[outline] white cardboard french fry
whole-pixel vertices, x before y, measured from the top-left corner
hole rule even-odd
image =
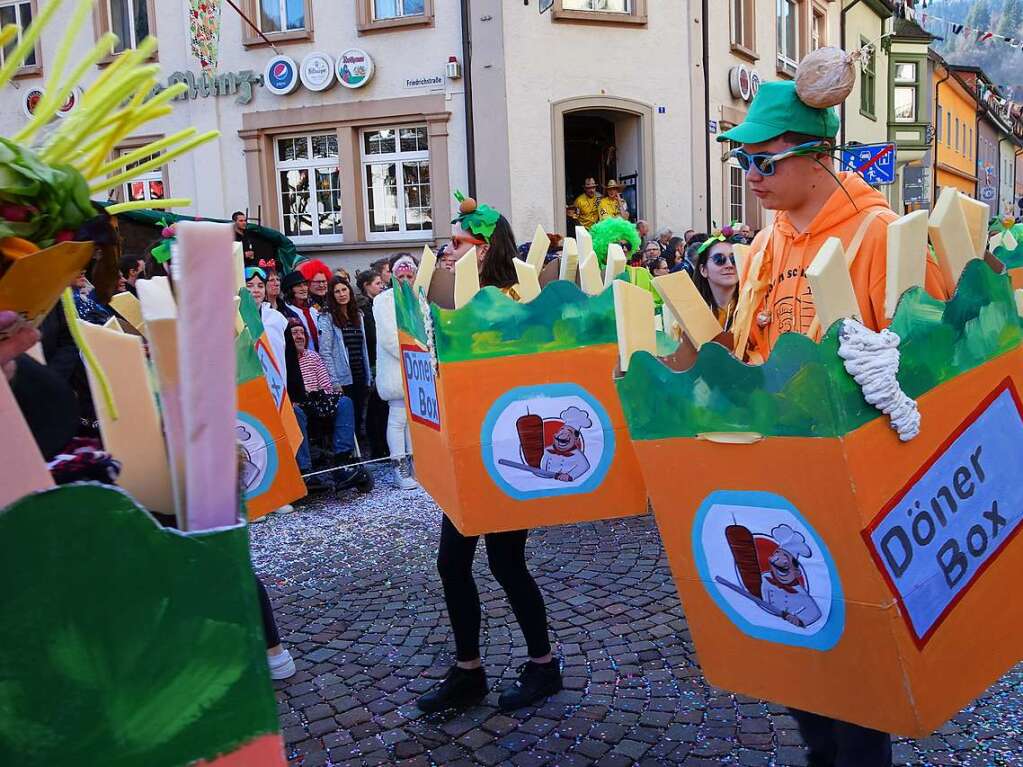
[[[946,278],[953,286],[957,285],[960,276],[968,261],[975,257],[975,248],[958,191],[952,187],[945,187],[941,193],[929,218],[929,233],[941,268]]]
[[[235,293],[245,285],[244,269],[245,270],[244,260],[243,243],[239,242],[233,242],[232,257],[234,268],[235,282],[236,280]]]
[[[749,256],[750,250],[750,246],[745,244],[733,244],[733,255],[735,259],[735,265],[737,275],[742,275],[744,265]]]
[[[978,258],[983,257],[986,247],[988,227],[988,222],[990,215],[990,207],[985,203],[970,197],[960,191],[959,196],[960,202],[974,248],[974,256]]]
[[[697,350],[723,332],[722,327],[686,271],[681,270],[674,273],[653,278],[652,283],[674,321],[693,344]]]
[[[422,255],[416,277],[413,283],[414,294],[418,295],[420,288],[428,292],[437,263],[437,258],[435,253],[428,245],[424,245]]]
[[[563,246],[559,266],[559,279],[574,282],[576,277],[578,267],[579,255],[578,246],[575,238],[570,237],[566,237],[563,242]]]
[[[577,251],[580,260],[594,251],[593,247],[592,238],[588,230],[584,227],[580,226],[576,226],[575,233],[575,237],[577,245]]]
[[[175,511],[179,527],[183,529],[185,524],[186,492],[186,456],[187,442],[185,438],[183,416],[181,408],[181,390],[177,332],[177,308],[166,279],[159,281],[155,278],[151,280],[139,280],[136,285],[148,331],[148,347],[154,365],[166,438]]]
[[[235,341],[234,326],[236,283],[232,256],[234,243],[233,228],[230,224],[182,221],[176,225],[180,276],[176,284],[178,298],[178,346],[181,388],[181,405],[186,443],[186,529],[190,531],[211,529],[235,524],[238,517],[236,428],[237,410]]]
[[[0,374],[0,429],[3,433],[4,447],[4,460],[0,462],[0,508],[4,508],[28,494],[52,487],[54,483],[45,461],[11,390],[6,375]]]
[[[137,499],[148,510],[169,515],[175,514],[172,485],[161,421],[150,385],[150,378],[142,338],[78,320],[78,328],[86,344],[91,350],[108,381],[117,417],[109,409],[98,378],[89,364],[85,367],[105,449],[122,464],[118,484]]]
[[[537,225],[530,247],[527,254],[526,261],[529,264],[539,273],[544,264],[546,256],[550,246],[550,240],[541,225]]]
[[[862,319],[846,261],[843,247],[840,239],[833,237],[827,239],[806,271],[806,276],[812,291],[816,313],[820,321],[822,331],[826,332],[835,321],[842,318]]]
[[[604,279],[604,287],[610,285],[618,275],[626,271],[627,263],[627,259],[623,249],[618,243],[611,243],[608,248],[607,259],[605,266]]]
[[[145,335],[145,329],[138,298],[129,292],[125,291],[114,295],[110,301],[110,306],[123,317],[142,334]]]
[[[579,280],[581,289],[589,295],[597,295],[602,292],[604,286],[596,256],[592,252],[585,256],[580,256],[579,265]]]
[[[928,224],[927,211],[919,210],[901,217],[887,227],[887,248],[885,313],[888,320],[894,316],[899,299],[906,290],[916,286],[923,287],[926,274]]]
[[[648,291],[623,280],[615,280],[613,284],[613,292],[619,353],[619,367],[622,373],[627,372],[633,352],[645,351],[656,355],[656,334],[654,320],[654,304],[652,294]]]
[[[455,279],[454,302],[456,309],[465,305],[479,292],[480,288],[477,254],[476,248],[474,246],[455,263]]]
[[[516,258],[513,262],[517,275],[518,284],[516,288],[522,302],[528,302],[540,295],[541,290],[539,282],[539,275],[536,268],[531,264]]]

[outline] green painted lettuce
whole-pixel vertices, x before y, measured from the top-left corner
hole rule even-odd
[[[723,348],[714,344],[704,346],[691,370],[676,374],[646,352],[634,355],[628,373],[616,382],[632,439],[645,440],[693,436],[707,432],[750,431],[772,436],[833,437],[843,435],[880,416],[878,411],[865,402],[858,386],[846,372],[837,353],[839,323],[834,324],[819,345],[799,333],[783,335],[766,364],[755,367],[738,362]],[[951,302],[938,301],[917,287],[903,295],[891,327],[901,338],[899,380],[907,395],[916,398],[960,374],[1016,348],[1021,342],[1021,324],[1008,278],[995,274],[984,262],[974,260],[967,266]]]

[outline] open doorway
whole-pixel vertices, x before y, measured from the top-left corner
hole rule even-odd
[[[565,205],[570,205],[581,192],[586,178],[593,177],[602,193],[607,182],[613,179],[624,185],[623,196],[627,202],[630,220],[643,216],[640,185],[642,181],[641,166],[642,162],[641,117],[634,113],[610,109],[589,109],[565,113],[563,117],[563,149],[564,155]],[[574,223],[565,217],[566,232],[573,231]]]

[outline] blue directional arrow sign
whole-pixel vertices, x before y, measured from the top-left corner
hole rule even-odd
[[[861,174],[868,184],[874,186],[895,183],[896,151],[895,144],[890,143],[855,146],[842,150],[842,170],[853,171]]]

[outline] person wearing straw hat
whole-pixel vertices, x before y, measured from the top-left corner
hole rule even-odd
[[[589,177],[584,180],[583,193],[577,196],[568,210],[569,218],[573,219],[576,223],[588,229],[598,221],[598,205],[601,198],[598,194],[596,181],[593,177]]]
[[[819,338],[822,332],[805,272],[828,237],[839,237],[850,261],[850,274],[865,325],[876,331],[887,325],[884,308],[888,225],[897,218],[882,194],[868,185],[857,173],[835,173],[832,158],[840,122],[834,106],[844,100],[851,90],[852,74],[845,81],[848,86],[822,93],[812,77],[811,56],[818,62],[829,56],[838,66],[852,67],[851,58],[836,49],[822,49],[804,59],[806,78],[801,71],[796,81],[764,82],[754,99],[745,120],[717,138],[739,145],[729,153],[746,173],[750,190],[766,208],[778,211],[773,225],[757,235],[745,260],[733,327],[735,356],[755,362],[764,362],[783,333],[792,331]],[[818,767],[891,767],[892,761],[891,735],[813,713],[791,710],[810,751],[808,764]],[[926,289],[936,297],[947,298],[949,292],[935,262],[927,258]]]
[[[794,81],[765,82],[758,91],[743,122],[718,136],[718,141],[731,141],[738,146],[729,153],[746,173],[749,189],[765,207],[777,211],[776,222],[756,235],[740,281],[740,293],[733,330],[736,356],[753,362],[764,362],[783,332],[798,332],[818,339],[827,328],[820,327],[805,271],[828,238],[839,237],[850,263],[850,274],[865,326],[877,331],[885,326],[885,281],[888,225],[897,218],[883,195],[855,172],[834,172],[832,157],[840,121],[833,106],[814,107],[802,101]],[[936,262],[928,257],[925,288],[933,296],[944,299],[951,294]]]
[[[601,220],[612,217],[621,218],[625,220],[629,220],[629,216],[627,203],[621,195],[622,186],[616,180],[612,179],[605,186],[605,196],[598,202],[598,218]]]

